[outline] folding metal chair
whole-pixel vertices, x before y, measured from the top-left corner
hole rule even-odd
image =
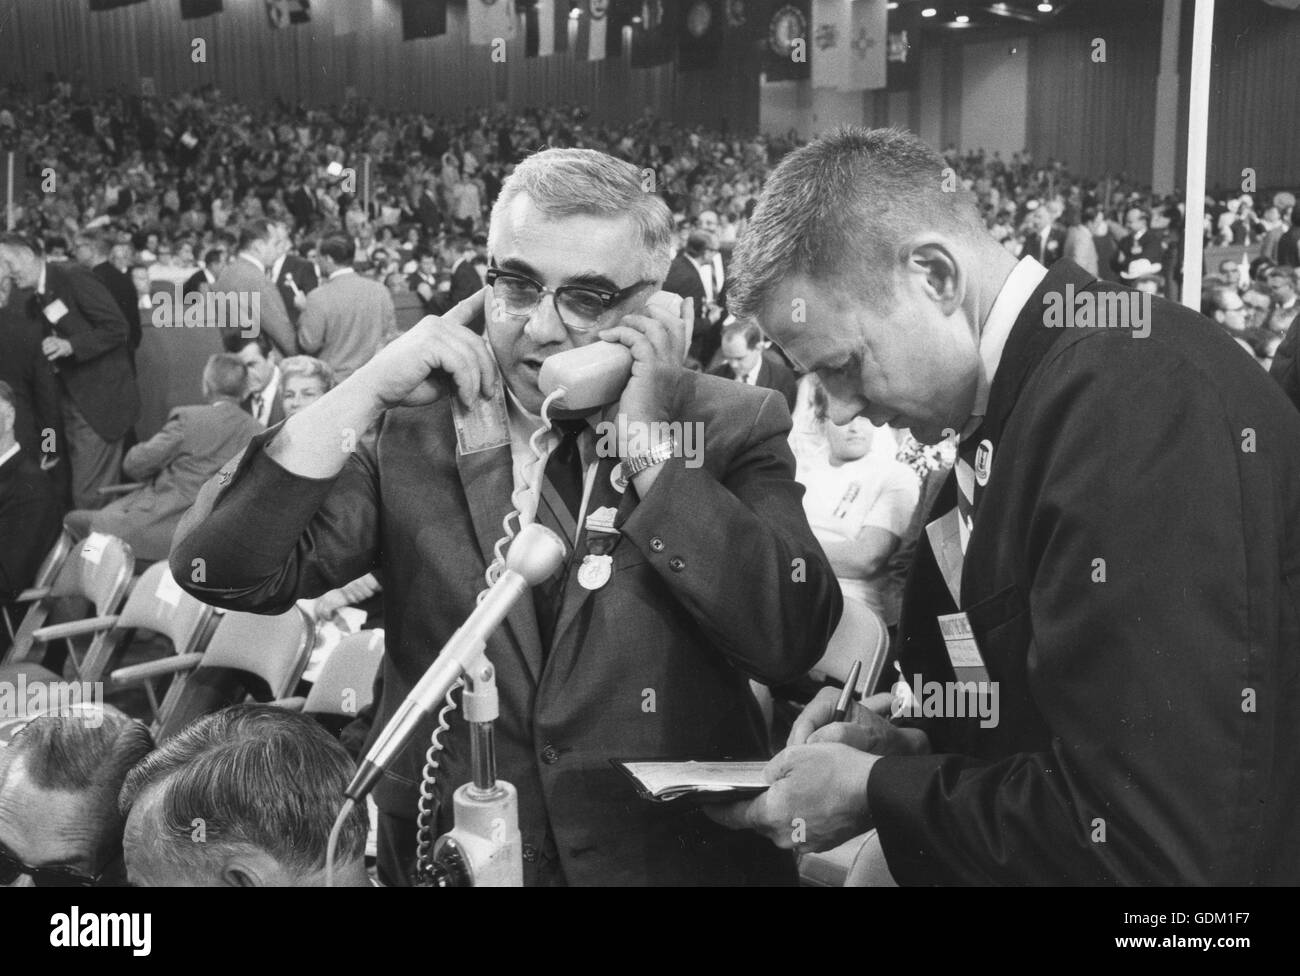
[[[203,715],[253,695],[257,700],[270,701],[286,697],[293,691],[309,659],[313,638],[313,624],[304,612],[295,607],[285,613],[272,616],[241,612],[222,612],[204,650],[117,669],[109,677],[114,690],[143,683],[155,711],[155,739],[161,742]],[[155,682],[168,677],[172,679],[160,704]]]
[[[280,699],[273,703],[279,706],[311,715],[335,735],[373,701],[373,687],[384,653],[384,631],[370,630],[347,635],[331,651],[306,697]]]
[[[20,592],[14,599],[14,604],[34,603],[49,595],[50,586],[67,557],[72,552],[74,541],[72,537],[66,530],[62,530],[58,538],[42,562],[31,587]],[[11,616],[10,606],[6,605],[0,609],[6,631],[11,640],[11,647],[16,646],[18,638],[18,631]],[[24,631],[23,640],[30,644],[30,630],[44,622],[43,617],[40,623],[33,623],[32,627]],[[28,614],[24,614],[24,624]]]
[[[72,549],[64,560],[47,588],[35,589],[32,604],[15,634],[15,641],[0,668],[0,676],[24,671],[30,680],[60,680],[60,676],[42,665],[50,642],[61,640],[67,644],[80,680],[94,680],[83,677],[82,668],[85,660],[98,657],[109,630],[117,619],[116,614],[130,586],[135,562],[130,546],[119,538],[99,533],[93,533]],[[75,615],[73,607],[88,602],[94,615],[43,625],[51,614]],[[80,647],[75,639],[91,635],[88,647]]]

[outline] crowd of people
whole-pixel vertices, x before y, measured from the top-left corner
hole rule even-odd
[[[96,97],[53,82],[50,94],[4,89],[0,149],[18,152],[28,176],[0,252],[0,604],[27,586],[58,533],[107,533],[128,541],[140,565],[202,551],[214,576],[192,592],[219,605],[298,596],[289,582],[273,593],[261,569],[284,566],[333,586],[313,604],[322,616],[386,593],[390,613],[420,584],[444,588],[451,610],[471,601],[450,542],[463,543],[458,510],[445,512],[448,553],[434,557],[400,514],[380,528],[349,509],[370,496],[344,473],[345,496],[323,515],[308,482],[339,477],[350,446],[333,463],[273,435],[280,423],[299,417],[299,431],[353,430],[400,507],[410,477],[395,449],[433,436],[402,410],[411,392],[382,389],[376,363],[390,367],[432,315],[491,339],[481,303],[504,193],[555,194],[557,214],[577,206],[524,162],[543,150],[596,150],[633,165],[671,227],[658,280],[694,318],[677,354],[691,369],[755,389],[723,401],[707,379],[695,395],[701,410],[753,410],[750,448],[793,458],[803,502],[737,512],[699,488],[735,533],[753,531],[755,557],[816,549],[809,596],[771,593],[771,619],[740,622],[719,593],[692,590],[683,567],[706,558],[698,546],[717,536],[702,522],[672,556],[682,610],[731,619],[738,630],[771,625],[754,647],[721,649],[733,673],[668,658],[636,679],[651,688],[689,671],[700,688],[690,707],[734,703],[718,733],[736,753],[767,750],[742,714],[740,673],[779,687],[806,674],[829,622],[832,585],[897,634],[908,570],[941,479],[957,461],[957,430],[932,444],[861,417],[836,425],[825,386],[729,304],[733,255],[748,230],[766,180],[799,140],[703,131],[644,116],[620,125],[593,122],[581,108],[468,112],[456,119],[396,113],[355,101],[334,110],[232,104],[211,88],[172,98]],[[320,883],[332,807],[356,759],[301,717],[250,704],[219,712],[153,751],[144,727],[109,707],[90,731],[82,714],[30,722],[0,754],[0,884],[16,879],[251,884]],[[1153,195],[1121,177],[1085,181],[1054,162],[948,150],[943,161],[974,200],[985,230],[1011,255],[1050,269],[1063,257],[1105,280],[1166,296],[1177,286],[1182,202]],[[1292,323],[1299,313],[1300,219],[1292,193],[1277,192],[1258,213],[1251,194],[1224,197],[1208,209],[1205,240],[1243,251],[1205,276],[1203,311],[1300,401]],[[163,289],[194,302],[203,325],[220,329],[224,351],[208,357],[193,403],[172,404],[161,430],[137,440],[141,388],[164,381],[137,369],[137,349],[158,318]],[[321,517],[332,523],[322,550],[223,555],[220,533],[242,517],[251,531],[272,460],[288,473],[281,517],[309,531]],[[764,850],[721,836],[699,818],[670,827],[682,852],[716,861],[713,879],[790,880]],[[582,878],[580,830],[560,849],[537,809],[523,810],[532,882]],[[396,884],[414,832],[410,789],[381,794],[382,881]],[[603,866],[625,882],[699,877],[685,856],[651,865],[624,836]],[[263,808],[275,784],[231,777],[232,768],[274,769],[277,763],[308,771],[278,807]],[[196,853],[182,829],[196,809],[226,811],[230,835]],[[338,877],[364,885],[365,816],[346,830]],[[373,396],[355,416],[325,417],[314,406],[343,383]],[[232,501],[215,515],[200,489],[244,454]],[[380,722],[409,684],[415,652],[395,650]],[[371,572],[378,551],[426,553],[411,579]],[[507,752],[502,767],[537,797],[554,787]],[[423,654],[456,614],[422,608]],[[702,620],[669,636],[713,654]],[[625,743],[629,747],[685,741],[666,727]],[[388,455],[376,454],[378,416],[393,411]],[[593,798],[581,817],[619,818],[618,808]],[[597,736],[555,715],[553,735]],[[60,809],[58,791],[93,796],[83,807]],[[529,367],[493,348],[504,376]],[[788,436],[769,404],[783,404],[793,419]],[[540,258],[512,270],[542,277],[548,270]],[[570,172],[605,175],[579,155]],[[653,589],[628,569],[628,588]],[[284,836],[308,837],[307,846],[285,847]],[[735,460],[735,479],[758,477]]]

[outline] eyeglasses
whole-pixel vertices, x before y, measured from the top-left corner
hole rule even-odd
[[[654,282],[647,280],[640,281],[622,290],[610,291],[579,285],[566,285],[553,289],[545,288],[541,283],[526,275],[492,266],[487,269],[485,279],[506,313],[518,317],[529,317],[534,313],[546,295],[552,295],[558,317],[567,329],[576,332],[586,332],[596,327],[601,317],[643,287]]]
[[[20,876],[26,875],[31,877],[36,887],[93,887],[103,884],[109,872],[107,869],[94,876],[86,876],[66,867],[34,867],[23,863],[4,847],[0,845],[0,886],[12,885]]]

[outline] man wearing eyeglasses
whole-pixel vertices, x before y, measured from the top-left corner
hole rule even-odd
[[[789,413],[779,394],[683,369],[693,311],[690,301],[648,305],[670,265],[671,217],[661,199],[645,191],[637,168],[592,150],[546,150],[521,163],[501,190],[490,224],[488,286],[440,318],[428,317],[397,338],[337,388],[252,443],[244,457],[207,486],[177,534],[170,561],[183,587],[217,606],[275,612],[382,567],[385,574],[386,651],[375,736],[473,608],[505,516],[514,506],[565,536],[570,556],[562,572],[517,606],[487,644],[502,703],[495,729],[499,777],[518,789],[525,884],[728,884],[793,882],[793,860],[751,836],[725,832],[696,810],[641,801],[611,759],[756,759],[767,755],[766,731],[747,679],[773,684],[801,675],[820,657],[841,609],[838,586],[804,516],[788,447]],[[557,416],[536,460],[528,441],[541,424],[540,368],[555,354],[604,341],[630,349],[633,372],[617,403],[582,415]],[[380,880],[403,885],[415,851],[418,790],[433,723],[426,723],[378,786]],[[470,778],[467,726],[454,714],[433,789],[441,801],[430,839],[452,827],[449,793]],[[494,397],[505,419],[499,438],[476,452],[459,451],[450,396],[477,410]],[[645,443],[623,445],[623,456],[605,456],[595,427],[613,419],[650,434]],[[667,424],[703,433],[702,450],[692,465]],[[379,420],[377,443],[346,456],[339,446]],[[541,498],[523,490],[536,463],[543,466]]]
[[[122,853],[123,818],[118,811],[117,798],[128,771],[152,749],[152,739],[144,725],[109,706],[76,706],[55,715],[40,715],[24,725],[0,751],[0,887],[90,886],[122,884],[125,880]]]

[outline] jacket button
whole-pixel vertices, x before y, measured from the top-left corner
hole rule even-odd
[[[559,760],[559,751],[552,745],[548,744],[543,749],[541,753],[541,757],[546,764],[556,764]]]
[[[660,552],[664,551],[665,545],[661,538],[655,537],[650,540],[651,549],[655,552]]]
[[[522,856],[523,860],[529,863],[533,863],[537,861],[538,857],[537,849],[532,844],[524,844],[522,848]]]
[[[679,557],[674,557],[669,561],[669,565],[672,570],[679,573],[685,566],[685,561]]]

